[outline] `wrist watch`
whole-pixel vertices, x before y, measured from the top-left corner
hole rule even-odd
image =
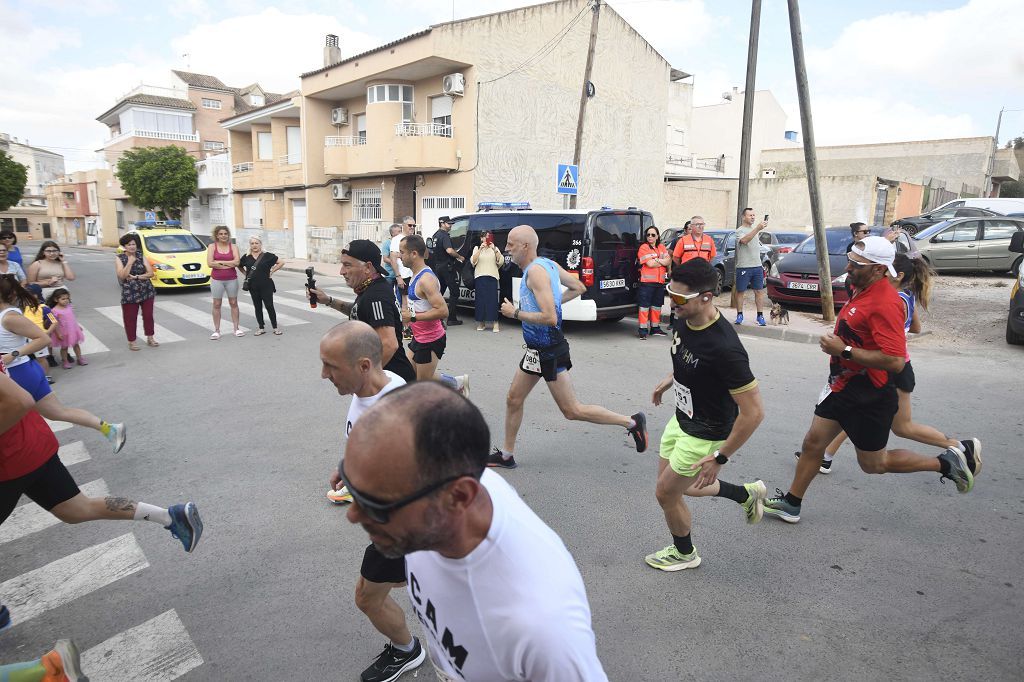
[[[853,350],[852,346],[847,345],[841,353],[841,357],[848,360],[852,360],[852,350]]]
[[[715,461],[720,465],[728,464],[729,458],[722,454],[720,451],[716,450],[714,457]]]
[[[19,358],[21,354],[19,350],[16,349],[9,352],[13,360],[14,359]]]
[[[411,323],[416,321],[416,311],[414,310],[410,310],[410,319]]]

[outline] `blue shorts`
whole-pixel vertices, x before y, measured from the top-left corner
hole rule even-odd
[[[765,289],[764,269],[760,266],[756,267],[744,268],[737,269],[736,274],[736,285],[737,291],[744,291],[748,289],[759,290]]]
[[[9,375],[19,386],[31,394],[34,401],[38,402],[44,398],[52,392],[44,371],[35,360],[30,359],[30,361],[8,368]]]

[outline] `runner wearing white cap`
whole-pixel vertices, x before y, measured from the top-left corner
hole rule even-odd
[[[764,501],[764,512],[791,523],[799,522],[802,499],[816,474],[827,444],[842,431],[846,432],[855,448],[860,466],[867,473],[902,473],[930,471],[952,480],[961,494],[971,491],[980,463],[973,451],[951,446],[934,458],[903,449],[887,449],[888,436],[898,407],[897,389],[891,376],[903,370],[906,356],[905,309],[902,300],[886,278],[887,273],[894,277],[895,246],[883,237],[868,236],[855,243],[848,256],[847,273],[855,293],[839,314],[834,332],[821,336],[820,349],[831,357],[828,381],[818,399],[812,423],[804,439],[794,478],[788,492]]]

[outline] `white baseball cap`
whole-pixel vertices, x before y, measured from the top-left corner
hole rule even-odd
[[[872,263],[881,264],[886,266],[890,275],[895,278],[899,275],[893,266],[896,250],[893,243],[881,236],[868,236],[856,242],[850,251],[865,258]]]

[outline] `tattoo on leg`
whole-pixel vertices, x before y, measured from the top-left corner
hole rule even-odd
[[[106,497],[105,500],[106,508],[111,511],[130,511],[134,512],[136,508],[136,503],[133,501],[123,497]]]

